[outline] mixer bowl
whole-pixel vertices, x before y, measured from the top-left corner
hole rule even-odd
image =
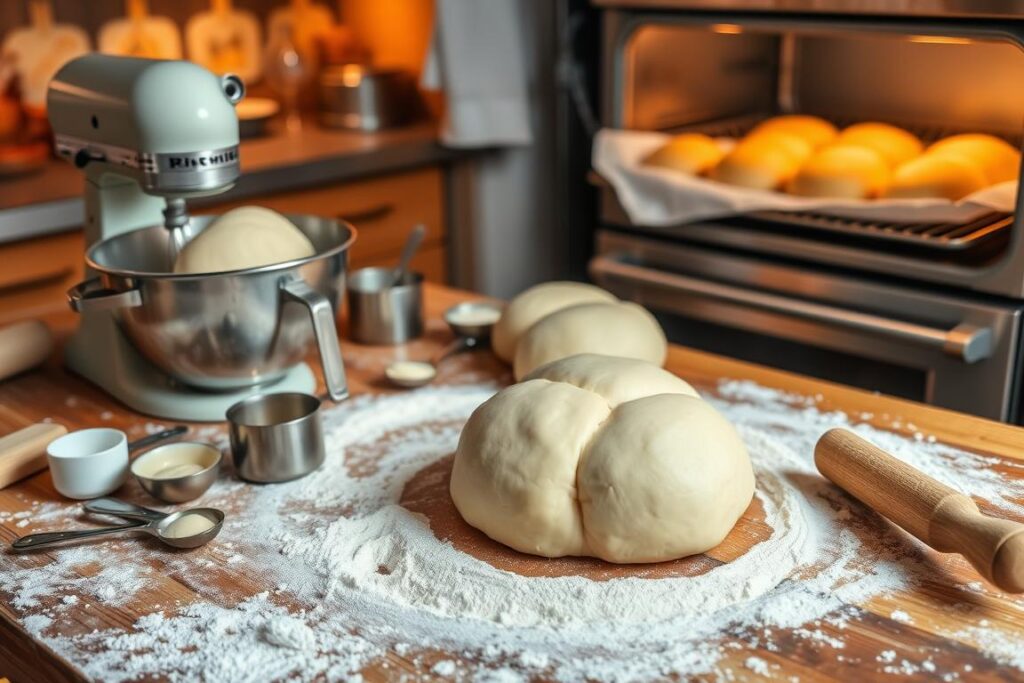
[[[316,336],[329,394],[337,400],[347,393],[333,314],[343,296],[348,250],[356,237],[352,226],[336,220],[297,214],[285,214],[311,241],[316,250],[315,256],[256,268],[209,274],[176,274],[171,272],[169,232],[161,225],[138,229],[99,241],[87,251],[87,264],[98,276],[74,286],[68,293],[70,306],[81,313],[109,309],[122,332],[146,359],[181,383],[206,390],[225,391],[276,381],[307,356],[311,342]],[[193,236],[205,229],[217,216],[193,216],[189,233]]]

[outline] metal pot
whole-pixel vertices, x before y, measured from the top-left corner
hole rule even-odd
[[[169,262],[169,231],[160,225],[127,232],[98,242],[87,251],[86,264],[99,275],[72,287],[67,294],[71,307],[81,313],[108,309],[127,338],[140,353],[161,370],[185,384],[207,390],[235,390],[280,379],[292,367],[304,359],[314,336],[317,340],[327,388],[332,399],[339,400],[348,395],[333,313],[343,296],[348,250],[355,238],[355,230],[344,222],[307,215],[285,214],[313,243],[317,253],[311,257],[261,267],[213,274],[173,274]],[[190,231],[194,236],[207,227],[217,216],[192,217]]]

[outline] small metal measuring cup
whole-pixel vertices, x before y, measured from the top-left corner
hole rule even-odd
[[[367,344],[400,344],[420,336],[423,331],[422,274],[407,271],[399,282],[393,285],[395,270],[388,268],[373,267],[357,270],[350,274],[347,280],[347,291],[349,330],[351,338],[355,341]]]
[[[259,394],[238,402],[227,411],[231,449],[235,468],[241,478],[255,483],[275,483],[299,478],[317,469],[325,459],[325,449],[319,399],[311,395],[296,392]]]

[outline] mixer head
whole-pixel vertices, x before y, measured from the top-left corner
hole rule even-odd
[[[105,183],[109,174],[133,178],[144,193],[173,199],[221,193],[232,186],[240,174],[238,151],[239,135],[234,105],[244,96],[244,84],[235,76],[219,77],[190,62],[128,58],[92,53],[70,61],[55,76],[48,87],[47,106],[58,154],[80,167],[98,186]]]

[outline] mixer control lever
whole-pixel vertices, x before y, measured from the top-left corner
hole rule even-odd
[[[75,153],[74,158],[74,165],[78,168],[84,168],[89,163],[93,161],[104,161],[106,157],[103,153],[90,150],[86,148],[82,148]]]

